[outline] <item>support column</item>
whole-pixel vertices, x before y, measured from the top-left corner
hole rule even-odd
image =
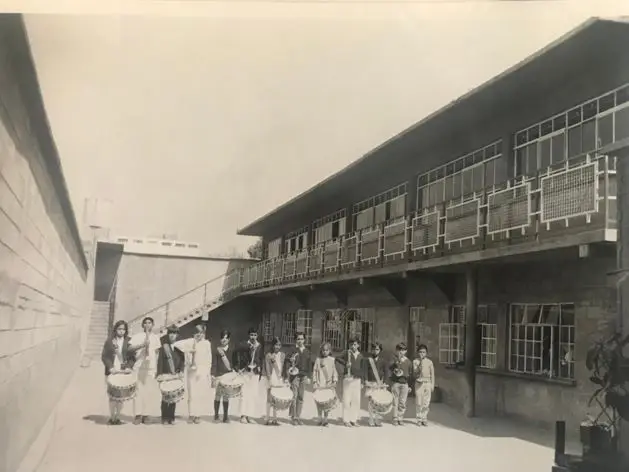
[[[465,404],[465,412],[468,417],[475,417],[476,404],[475,400],[476,380],[476,356],[478,348],[477,331],[476,332],[477,322],[477,272],[476,268],[469,268],[466,273],[466,301],[465,324],[465,373],[467,393]]]
[[[618,143],[619,148],[612,152],[600,153],[617,157],[617,214],[618,222],[617,245],[617,276],[616,280],[617,298],[617,328],[622,333],[623,337],[629,335],[629,141]],[[625,460],[629,461],[629,422],[620,420],[620,435],[619,448]],[[625,357],[629,356],[629,345],[624,350]]]

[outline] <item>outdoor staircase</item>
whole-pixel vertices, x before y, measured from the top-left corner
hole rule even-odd
[[[94,301],[92,307],[86,347],[83,358],[94,359],[100,358],[103,346],[109,332],[110,324],[109,316],[110,314],[110,302],[106,301],[104,302]]]
[[[131,334],[137,333],[142,331],[141,321],[146,317],[152,317],[160,337],[166,334],[169,326],[175,326],[180,327],[199,318],[203,318],[233,298],[235,294],[226,293],[223,289],[226,274],[222,274],[159,306],[152,309],[129,321],[129,330]]]

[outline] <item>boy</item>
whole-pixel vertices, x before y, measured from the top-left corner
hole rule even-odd
[[[235,353],[233,353],[229,346],[231,335],[230,331],[224,330],[220,333],[220,344],[212,354],[212,373],[213,383],[216,379],[216,386],[214,404],[214,421],[219,422],[219,412],[221,400],[223,404],[223,423],[229,423],[229,418],[228,414],[229,406],[229,398],[223,395],[223,391],[219,381],[220,376],[233,371],[232,363],[237,360]]]
[[[361,392],[361,388],[364,377],[364,359],[362,355],[359,351],[359,343],[357,339],[352,339],[349,343],[349,349],[340,357],[336,358],[336,362],[340,363],[343,367],[344,375],[342,383],[343,387],[342,399],[343,409],[343,422],[346,427],[359,427],[358,418],[360,410]]]
[[[260,383],[261,371],[264,360],[262,347],[258,340],[258,329],[251,327],[248,333],[248,340],[240,346],[236,354],[237,363],[236,369],[244,374],[246,381],[243,386],[240,401],[240,408],[241,424],[254,423],[253,417],[256,415],[258,402],[260,394]]]
[[[365,373],[365,381],[366,389],[365,394],[368,400],[374,389],[385,388],[384,382],[387,380],[387,368],[386,363],[381,356],[382,348],[382,344],[378,343],[374,343],[371,347],[371,355],[365,359],[366,363]],[[380,414],[379,415],[371,409],[371,404],[368,408],[369,416],[369,426],[381,427],[382,426]]]
[[[399,343],[396,347],[396,352],[395,357],[390,369],[391,375],[390,377],[392,386],[391,389],[393,396],[393,426],[403,426],[403,420],[406,409],[406,405],[409,389],[408,381],[410,380],[412,366],[411,361],[406,357],[407,347],[405,343]]]
[[[185,355],[179,350],[174,348],[173,345],[176,342],[178,334],[178,327],[172,326],[167,329],[167,341],[161,347],[158,352],[156,374],[158,378],[161,375],[178,375],[183,376],[185,364]],[[161,416],[162,424],[174,424],[175,420],[175,415],[176,403],[167,403],[162,400],[161,405]]]
[[[413,361],[413,374],[415,381],[415,397],[417,426],[427,426],[427,416],[429,411],[429,407],[431,399],[431,395],[434,390],[435,382],[434,367],[433,363],[427,356],[427,345],[421,344],[418,348],[418,358]]]
[[[295,346],[286,357],[286,372],[294,395],[294,399],[289,411],[293,425],[303,425],[301,419],[301,415],[303,407],[305,388],[307,381],[307,376],[311,369],[311,356],[310,352],[305,346],[305,335],[302,331],[295,334]]]

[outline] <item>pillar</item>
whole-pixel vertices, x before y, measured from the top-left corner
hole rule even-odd
[[[479,348],[476,328],[477,324],[477,307],[478,289],[477,272],[476,268],[469,268],[466,273],[466,296],[465,329],[465,364],[466,396],[464,408],[465,412],[468,417],[475,417],[476,366],[476,353]]]

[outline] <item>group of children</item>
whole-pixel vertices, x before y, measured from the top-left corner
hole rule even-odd
[[[128,372],[137,375],[136,396],[133,401],[135,424],[146,423],[146,406],[154,395],[159,395],[158,380],[165,377],[185,379],[190,423],[198,424],[203,413],[210,408],[211,391],[214,386],[214,420],[221,421],[219,407],[223,407],[222,422],[229,422],[229,397],[216,379],[227,373],[237,372],[245,377],[239,400],[240,423],[253,423],[258,396],[266,391],[266,424],[272,426],[279,425],[272,398],[273,388],[290,387],[292,398],[289,413],[292,424],[301,426],[305,387],[312,380],[314,389],[327,388],[336,390],[342,371],[342,417],[344,425],[350,427],[358,426],[363,387],[368,398],[376,389],[389,389],[392,395],[393,425],[402,425],[411,384],[415,389],[417,425],[426,425],[431,396],[435,385],[434,365],[428,357],[426,345],[418,346],[418,357],[412,361],[406,356],[408,347],[403,343],[397,344],[393,360],[386,360],[382,354],[382,344],[374,343],[370,353],[365,355],[360,352],[358,340],[351,339],[347,350],[338,356],[333,356],[330,343],[323,343],[314,364],[302,332],[295,333],[295,346],[285,350],[280,339],[275,337],[265,355],[256,328],[249,329],[248,340],[236,347],[231,347],[231,335],[228,330],[221,332],[219,344],[215,349],[206,338],[206,327],[203,323],[195,326],[194,337],[178,341],[178,328],[168,327],[165,343],[161,343],[158,337],[152,333],[154,323],[151,318],[145,318],[142,324],[144,332],[129,338],[127,322],[120,321],[115,324],[113,337],[105,342],[102,355],[106,376],[120,372]],[[176,403],[168,403],[161,401],[162,424],[174,424]],[[110,400],[110,425],[121,424],[119,417],[122,403]],[[369,407],[369,426],[382,426],[381,415]],[[317,405],[319,426],[327,426],[329,412]]]

